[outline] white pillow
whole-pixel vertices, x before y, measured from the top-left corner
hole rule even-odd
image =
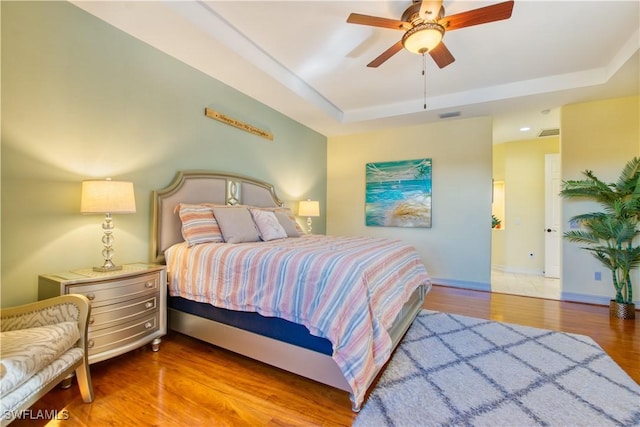
[[[278,220],[274,212],[265,211],[257,209],[249,209],[259,232],[260,236],[263,241],[285,238],[288,236],[285,230]]]
[[[284,207],[254,207],[252,208],[264,211],[274,212],[279,221],[287,233],[289,237],[299,237],[305,233],[305,232],[295,219],[295,216],[291,210],[291,209]]]

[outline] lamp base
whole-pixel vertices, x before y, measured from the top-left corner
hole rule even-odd
[[[106,264],[100,267],[93,267],[93,271],[98,272],[108,272],[121,270],[124,268],[120,265],[116,265],[112,264],[108,265]]]
[[[113,266],[113,267],[106,268],[108,267],[93,267],[93,271],[98,272],[108,272],[122,270],[123,267],[121,266]]]

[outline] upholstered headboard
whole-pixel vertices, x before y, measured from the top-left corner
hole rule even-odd
[[[211,203],[231,205],[241,204],[262,207],[280,207],[284,204],[279,200],[272,185],[249,177],[221,172],[194,170],[196,171],[180,171],[168,187],[153,192],[153,204],[152,257],[154,261],[164,263],[164,251],[174,244],[183,241],[179,216],[175,211],[175,207],[180,203]]]

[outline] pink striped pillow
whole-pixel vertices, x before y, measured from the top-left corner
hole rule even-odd
[[[208,206],[192,204],[186,204],[182,203],[178,205],[180,219],[182,222],[182,236],[189,246],[202,243],[215,242],[224,242],[220,228],[214,216],[212,208]]]

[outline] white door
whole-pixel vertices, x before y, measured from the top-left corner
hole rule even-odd
[[[544,273],[545,277],[554,278],[560,278],[560,258],[562,231],[561,228],[561,198],[559,195],[561,189],[560,154],[545,154],[545,228],[543,231],[545,234],[545,260]]]

